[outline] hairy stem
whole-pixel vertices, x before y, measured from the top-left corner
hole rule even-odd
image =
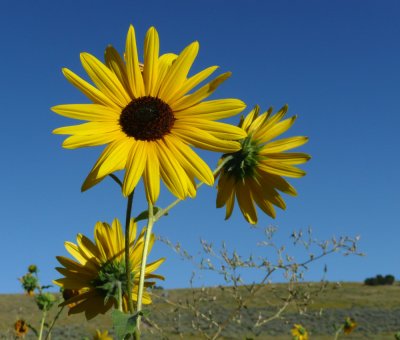
[[[60,308],[59,309],[59,310],[55,317],[54,318],[50,326],[47,334],[45,338],[45,340],[50,339],[50,335],[53,328],[55,324],[62,312],[65,306],[64,306]]]
[[[133,315],[134,311],[132,296],[132,292],[131,271],[132,271],[130,257],[130,224],[132,208],[133,199],[134,191],[128,196],[125,226],[125,258],[126,272],[128,303],[129,312]]]
[[[43,311],[40,327],[39,333],[38,340],[42,340],[43,331],[44,327],[45,320],[47,312],[48,311],[44,310]]]

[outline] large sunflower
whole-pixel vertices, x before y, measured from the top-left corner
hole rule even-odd
[[[255,107],[239,125],[249,135],[241,141],[242,149],[234,153],[225,154],[223,158],[230,156],[231,158],[222,168],[218,184],[217,205],[218,209],[226,204],[226,220],[230,217],[233,210],[236,197],[243,216],[251,224],[257,223],[257,213],[254,202],[268,215],[275,218],[274,205],[285,210],[286,205],[278,191],[286,193],[293,196],[297,195],[296,190],[281,176],[290,177],[301,177],[305,175],[304,171],[297,168],[293,165],[304,163],[310,159],[309,155],[301,153],[284,152],[300,146],[307,142],[308,137],[292,137],[276,140],[272,140],[287,131],[295,121],[295,116],[285,120],[281,121],[287,111],[287,105],[274,115],[271,115],[272,109],[258,116],[259,108]]]
[[[192,91],[198,85],[212,74],[218,67],[212,66],[190,77],[188,73],[197,55],[199,47],[198,41],[187,46],[179,55],[169,53],[159,56],[159,39],[157,31],[152,27],[145,36],[143,66],[139,62],[134,27],[130,26],[126,41],[125,62],[114,48],[109,46],[105,52],[105,64],[88,53],[81,53],[81,62],[95,86],[93,86],[68,69],[63,69],[64,76],[91,100],[94,104],[70,104],[51,107],[54,112],[67,117],[87,121],[83,124],[54,129],[53,133],[72,135],[63,141],[63,147],[71,149],[90,146],[107,145],[82,186],[82,190],[86,190],[99,182],[106,176],[118,170],[126,169],[123,184],[123,193],[126,197],[131,193],[143,175],[148,200],[154,203],[158,198],[161,178],[170,191],[179,198],[195,197],[195,177],[212,186],[214,179],[211,171],[205,162],[192,150],[190,146],[218,152],[233,152],[240,149],[239,143],[235,141],[246,136],[244,131],[236,127],[215,121],[235,115],[245,109],[245,104],[238,99],[203,100],[212,94],[218,86],[230,76],[229,72],[221,75],[202,87]]]
[[[94,243],[84,235],[78,233],[77,244],[66,242],[65,246],[67,250],[77,261],[72,260],[66,257],[58,256],[57,259],[63,267],[56,268],[64,277],[53,281],[65,290],[71,290],[75,292],[60,305],[69,305],[69,314],[84,312],[87,319],[91,319],[100,313],[105,314],[110,308],[118,306],[119,284],[122,289],[122,305],[124,310],[128,311],[128,300],[125,263],[125,238],[119,220],[115,219],[110,227],[108,223],[97,222],[94,231],[95,239]],[[130,238],[130,257],[132,272],[131,276],[133,284],[132,299],[137,302],[139,277],[144,241],[144,230],[136,240],[137,227],[132,219]],[[146,265],[145,279],[164,279],[161,275],[152,274],[164,260],[163,258]],[[151,304],[151,296],[145,291],[143,295],[143,304]],[[149,248],[150,253],[154,240],[154,236],[152,233]],[[145,281],[145,287],[152,286],[156,282]]]

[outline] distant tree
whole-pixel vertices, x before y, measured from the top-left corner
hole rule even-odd
[[[376,275],[376,277],[372,278],[368,278],[364,280],[364,284],[367,285],[371,286],[382,285],[393,285],[393,284],[395,281],[395,277],[392,275],[386,275],[385,277],[379,274],[380,275]]]

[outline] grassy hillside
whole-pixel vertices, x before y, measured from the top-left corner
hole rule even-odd
[[[394,339],[394,333],[400,330],[400,286],[365,286],[359,283],[344,283],[340,285],[331,283],[316,297],[307,302],[306,313],[300,314],[298,308],[303,306],[290,305],[281,317],[259,327],[253,327],[260,314],[264,319],[275,314],[288,288],[286,284],[269,285],[261,288],[257,295],[247,303],[239,319],[229,324],[221,334],[221,339],[272,339],[277,340],[290,339],[290,329],[294,323],[301,323],[309,330],[312,339],[324,340],[333,338],[333,325],[341,323],[347,315],[355,318],[359,325],[353,333],[343,338],[350,339],[374,339],[379,340]],[[235,307],[231,289],[208,288],[206,289],[154,290],[154,303],[151,307],[150,324],[145,325],[143,339],[202,339],[200,333],[192,328],[193,319],[198,327],[203,327],[205,332],[214,333],[215,329],[207,330],[208,323],[198,316],[202,313],[220,324]],[[13,339],[13,324],[19,318],[23,318],[34,326],[39,324],[40,315],[32,298],[25,295],[0,295],[0,339]],[[109,315],[102,315],[88,323],[82,315],[68,316],[65,310],[54,330],[52,339],[81,339],[92,334],[96,328],[103,329],[111,329],[111,321]],[[26,339],[34,339],[33,333]],[[304,283],[304,288],[314,288],[308,286]],[[50,320],[56,311],[50,314]],[[196,306],[196,312],[191,307]],[[161,333],[157,328],[163,329]],[[244,290],[241,296],[245,296]]]

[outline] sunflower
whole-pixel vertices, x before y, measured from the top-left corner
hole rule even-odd
[[[116,218],[111,224],[96,222],[94,233],[95,243],[80,233],[77,237],[77,244],[66,242],[65,246],[67,250],[77,261],[72,260],[66,257],[58,256],[57,259],[63,267],[56,268],[64,277],[53,281],[65,290],[73,290],[75,295],[65,300],[60,306],[69,305],[69,314],[84,312],[87,319],[91,319],[101,313],[107,312],[111,307],[118,307],[119,287],[121,287],[123,311],[128,311],[128,301],[125,259],[125,239],[120,222]],[[144,229],[136,240],[137,226],[131,219],[130,247],[131,279],[133,283],[132,300],[137,301],[139,277],[144,241]],[[164,279],[161,275],[152,274],[164,260],[163,258],[146,265],[145,279]],[[143,295],[143,304],[151,304],[151,298],[146,290]],[[153,286],[155,282],[145,280],[145,287]],[[149,248],[149,253],[154,242],[154,236],[152,233]]]
[[[15,333],[16,337],[25,337],[29,330],[28,324],[22,319],[20,319],[16,321],[14,325]]]
[[[291,332],[293,336],[293,340],[308,340],[309,338],[307,330],[301,325],[299,324],[294,324],[293,329],[292,327]]]
[[[343,331],[345,335],[352,333],[352,332],[357,326],[357,324],[353,318],[349,317],[347,317],[343,325]]]
[[[98,328],[93,336],[93,340],[113,340],[113,338],[112,337],[108,335],[108,331],[106,330],[103,332],[102,333]]]
[[[218,185],[217,204],[218,209],[226,205],[226,220],[230,217],[233,210],[236,197],[241,211],[246,220],[252,224],[257,223],[257,212],[254,203],[264,212],[275,219],[276,214],[273,205],[283,209],[287,208],[278,190],[293,196],[297,195],[296,190],[281,176],[290,177],[301,177],[305,175],[304,171],[293,166],[306,162],[311,158],[308,154],[300,153],[284,152],[300,146],[307,142],[307,137],[291,137],[277,140],[273,140],[288,130],[293,124],[296,118],[295,116],[288,119],[282,120],[288,110],[286,105],[278,113],[271,115],[272,109],[260,115],[257,105],[239,125],[249,136],[241,140],[241,151],[225,154],[222,158],[230,157],[221,170]]]
[[[196,193],[195,178],[209,185],[213,185],[214,179],[209,166],[192,150],[191,146],[218,152],[233,152],[240,149],[240,144],[236,140],[244,138],[246,133],[237,127],[214,121],[236,115],[246,107],[242,101],[235,99],[203,100],[211,95],[221,83],[230,76],[230,72],[222,74],[200,88],[194,89],[216,70],[217,66],[209,67],[188,78],[188,74],[200,48],[198,42],[194,42],[188,46],[178,55],[170,53],[159,55],[159,39],[157,31],[153,27],[148,30],[145,38],[142,71],[139,61],[134,28],[130,26],[126,40],[125,61],[111,45],[105,50],[105,64],[88,53],[81,53],[81,62],[95,86],[90,84],[68,69],[64,68],[63,73],[68,80],[91,100],[93,104],[70,104],[51,107],[54,112],[67,117],[87,121],[82,124],[55,129],[52,133],[72,135],[64,140],[63,147],[69,149],[102,145],[107,145],[81,187],[84,192],[115,171],[125,170],[122,189],[124,196],[128,196],[133,190],[143,174],[147,199],[154,203],[159,195],[161,178],[169,190],[179,198],[194,197]]]

